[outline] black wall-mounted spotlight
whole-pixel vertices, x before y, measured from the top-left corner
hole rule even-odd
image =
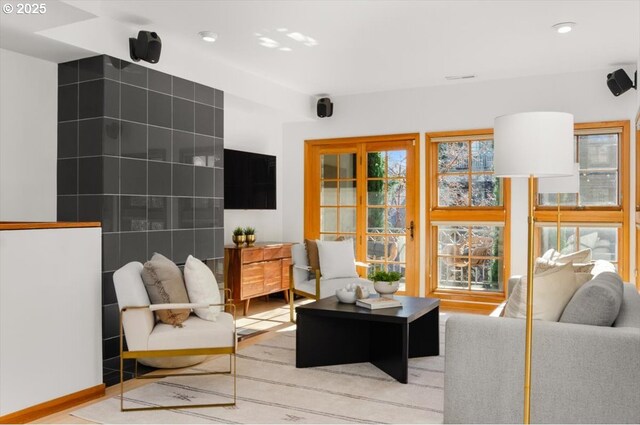
[[[331,117],[333,113],[333,104],[329,97],[322,97],[317,102],[317,114],[319,118]]]
[[[617,97],[632,88],[637,89],[637,70],[634,74],[634,81],[632,82],[626,72],[622,69],[619,69],[607,75],[607,85],[612,93]]]
[[[135,38],[129,38],[130,56],[133,61],[138,62],[140,59],[151,63],[157,63],[160,58],[162,44],[160,38],[156,32],[143,31],[139,31],[137,39]]]

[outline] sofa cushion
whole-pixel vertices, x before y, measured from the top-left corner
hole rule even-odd
[[[570,300],[560,318],[560,322],[582,324],[600,326],[611,326],[617,318],[622,301],[623,291],[623,286],[622,279],[616,273],[608,272],[603,272],[581,287]]]
[[[634,284],[630,283],[625,283],[623,286],[623,297],[618,316],[615,321],[613,327],[631,327],[640,328],[640,295]]]
[[[150,300],[152,304],[183,303],[189,303],[189,299],[187,293],[180,269],[170,260],[158,253],[154,253],[151,259],[145,263],[141,275]],[[168,310],[160,310],[156,312],[158,319],[164,323],[169,324],[174,326],[178,326],[188,318],[190,313],[190,309],[170,309]]]
[[[208,266],[198,259],[189,255],[185,264],[184,271],[184,279],[190,302],[194,303],[221,304],[220,290],[214,274]],[[207,308],[198,308],[194,309],[195,314],[204,320],[215,321],[218,314],[221,310],[221,306],[211,306]]]
[[[320,270],[320,264],[319,253],[317,245],[316,240],[305,239],[305,244],[308,262],[308,265],[314,270]]]
[[[576,275],[573,271],[572,264],[566,264],[561,266],[555,267],[545,272],[534,275],[533,290],[533,319],[552,321],[558,321],[565,307],[578,288],[581,281],[576,280]],[[526,318],[526,298],[527,296],[526,277],[523,277],[514,289],[508,300],[504,316],[515,318]]]
[[[320,261],[320,268],[322,275],[325,279],[344,278],[355,278],[359,277],[356,270],[354,248],[352,240],[338,241],[323,241],[317,240],[316,242],[318,249]]]

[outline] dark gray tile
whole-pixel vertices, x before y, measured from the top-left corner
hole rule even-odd
[[[224,196],[224,173],[223,169],[215,169],[214,186],[214,197],[223,198]]]
[[[193,255],[194,251],[194,230],[174,230],[172,235],[173,245],[173,261],[177,263],[184,263],[189,255]]]
[[[174,130],[172,143],[173,147],[173,162],[177,162],[187,164],[193,164],[195,144],[194,134],[186,132]]]
[[[102,272],[102,304],[105,305],[117,303],[117,299],[113,279],[113,272],[112,271],[108,272]]]
[[[103,194],[120,194],[120,159],[113,157],[103,157]]]
[[[168,129],[149,126],[148,131],[148,159],[151,160],[165,161],[170,162],[172,159],[172,131]]]
[[[108,155],[120,156],[120,121],[109,118],[105,118],[102,120],[103,128],[103,143],[102,141],[103,149],[103,154]]]
[[[203,260],[213,258],[215,253],[214,246],[214,229],[195,229],[195,249],[194,256],[199,259]]]
[[[223,199],[217,198],[215,198],[214,201],[214,227],[219,228],[224,227],[224,204]]]
[[[126,232],[124,233],[120,233],[120,243],[121,257],[120,261],[122,265],[126,264],[133,261],[138,261],[142,263],[146,262],[147,258],[147,232]]]
[[[63,121],[76,120],[78,117],[78,84],[70,84],[72,85],[62,86],[58,88],[58,121]]]
[[[78,197],[74,195],[57,195],[57,221],[78,221],[78,216],[77,212],[78,204]]]
[[[99,79],[104,77],[104,56],[101,55],[92,57],[80,59],[78,62],[79,64],[79,81],[83,81]]]
[[[214,144],[215,146],[214,138],[197,134],[195,136],[195,154],[193,164],[199,166],[214,167],[215,161],[214,155],[215,157]]]
[[[170,96],[150,91],[148,93],[148,120],[149,124],[170,128],[172,124],[172,101]]]
[[[147,125],[125,121],[121,121],[120,125],[121,127],[121,144],[120,148],[121,152],[121,156],[125,157],[147,159]]]
[[[58,64],[58,85],[68,84],[78,82],[78,61],[67,62]]]
[[[224,108],[224,92],[220,90],[215,90],[214,93],[214,106],[218,108]]]
[[[120,118],[120,84],[116,82],[109,80],[104,80],[104,111],[103,115],[109,117],[116,118]]]
[[[194,173],[193,166],[174,164],[172,166],[172,192],[173,196],[193,196],[194,192]]]
[[[110,271],[118,269],[120,266],[120,233],[103,233],[102,238],[102,262],[103,264],[102,271]]]
[[[187,229],[194,228],[194,198],[172,197],[172,229]]]
[[[195,228],[214,228],[214,198],[194,198],[194,206]]]
[[[156,162],[150,161],[148,164],[148,195],[162,195],[171,196],[171,164],[167,163]]]
[[[147,196],[120,196],[120,231],[123,232],[131,232],[129,231],[142,232],[148,230],[147,219]]]
[[[214,134],[216,137],[223,138],[224,136],[224,112],[222,109],[218,109],[216,108],[214,112],[215,118],[215,125]]]
[[[115,336],[119,336],[119,314],[118,303],[103,306],[102,313],[102,335],[104,339],[110,338]]]
[[[120,163],[120,193],[124,195],[147,195],[147,161],[121,158]]]
[[[119,231],[119,215],[120,211],[119,206],[119,195],[103,195],[102,220],[102,228],[103,232],[115,232]]]
[[[58,126],[58,131],[57,135],[58,145],[58,159],[77,157],[78,155],[78,121],[69,121],[71,122],[59,123]]]
[[[109,358],[118,356],[120,347],[119,337],[115,337],[103,340],[103,358]],[[113,384],[119,382],[119,375],[117,378]],[[110,379],[115,379],[117,376],[109,376]],[[118,372],[115,373],[118,375]]]
[[[78,144],[79,156],[100,156],[103,152],[102,144],[103,140],[103,118],[94,118],[92,119],[82,120],[78,122]]]
[[[190,81],[177,77],[173,76],[173,96],[177,96],[185,99],[194,100],[194,83]]]
[[[147,91],[143,89],[123,84],[121,87],[121,118],[124,120],[133,121],[143,123],[147,123]]]
[[[172,93],[172,79],[171,75],[157,71],[152,69],[148,69],[148,89],[171,95]]]
[[[219,138],[215,138],[214,141],[214,167],[219,168],[223,168],[224,166],[224,144],[223,139]]]
[[[176,129],[190,132],[194,132],[194,102],[181,99],[173,97],[173,128]]]
[[[152,231],[148,233],[148,247],[147,258],[151,258],[154,253],[159,253],[170,259],[173,257],[172,252],[172,231]]]
[[[102,221],[103,197],[100,195],[79,195],[78,198],[78,217],[79,221]]]
[[[224,256],[224,229],[215,229],[214,234],[215,238],[214,255],[215,258],[223,258]]]
[[[81,82],[79,85],[79,118],[82,119],[98,117],[102,117],[104,114],[104,80],[92,80],[94,81]]]
[[[105,78],[108,78],[113,80],[120,81],[120,75],[121,63],[120,59],[109,56],[103,55],[104,63],[104,74]]]
[[[88,157],[86,158],[79,158],[78,169],[78,194],[102,194],[103,183],[102,164],[102,157]]]
[[[153,196],[148,198],[148,214],[149,230],[153,231],[166,230],[171,229],[171,197]]]
[[[195,101],[203,103],[214,107],[214,89],[210,87],[197,83],[195,83]]]
[[[195,175],[194,184],[195,196],[202,197],[214,197],[214,169],[206,167],[195,167]]]
[[[57,162],[57,195],[73,195],[77,194],[78,179],[78,160],[74,158],[75,159],[59,159]]]
[[[139,87],[146,88],[147,86],[147,68],[142,66],[124,61],[122,61],[121,66],[121,81],[124,83],[131,84]]]
[[[213,107],[196,103],[195,106],[195,133],[202,134],[212,136],[214,135],[214,109]]]

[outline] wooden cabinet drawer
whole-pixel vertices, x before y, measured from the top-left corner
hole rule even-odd
[[[255,263],[253,264],[244,265],[242,268],[241,299],[260,294],[264,291],[264,284],[265,270],[264,263]]]
[[[281,265],[282,274],[281,289],[288,289],[290,285],[290,280],[289,282],[290,276],[290,271],[291,259],[289,258],[285,258],[281,260],[282,266]]]
[[[263,261],[263,250],[259,248],[254,248],[256,249],[243,249],[242,252],[242,262],[243,264]]]
[[[269,260],[282,258],[282,248],[281,246],[277,246],[275,247],[270,247],[264,248],[264,259],[265,261]]]
[[[281,260],[273,260],[264,263],[264,276],[265,292],[271,292],[275,290],[280,290],[281,286],[282,272]]]

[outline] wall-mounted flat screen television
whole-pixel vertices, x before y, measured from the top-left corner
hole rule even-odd
[[[245,209],[249,210],[256,209],[276,209],[276,156],[226,149],[224,149],[224,209]]]

